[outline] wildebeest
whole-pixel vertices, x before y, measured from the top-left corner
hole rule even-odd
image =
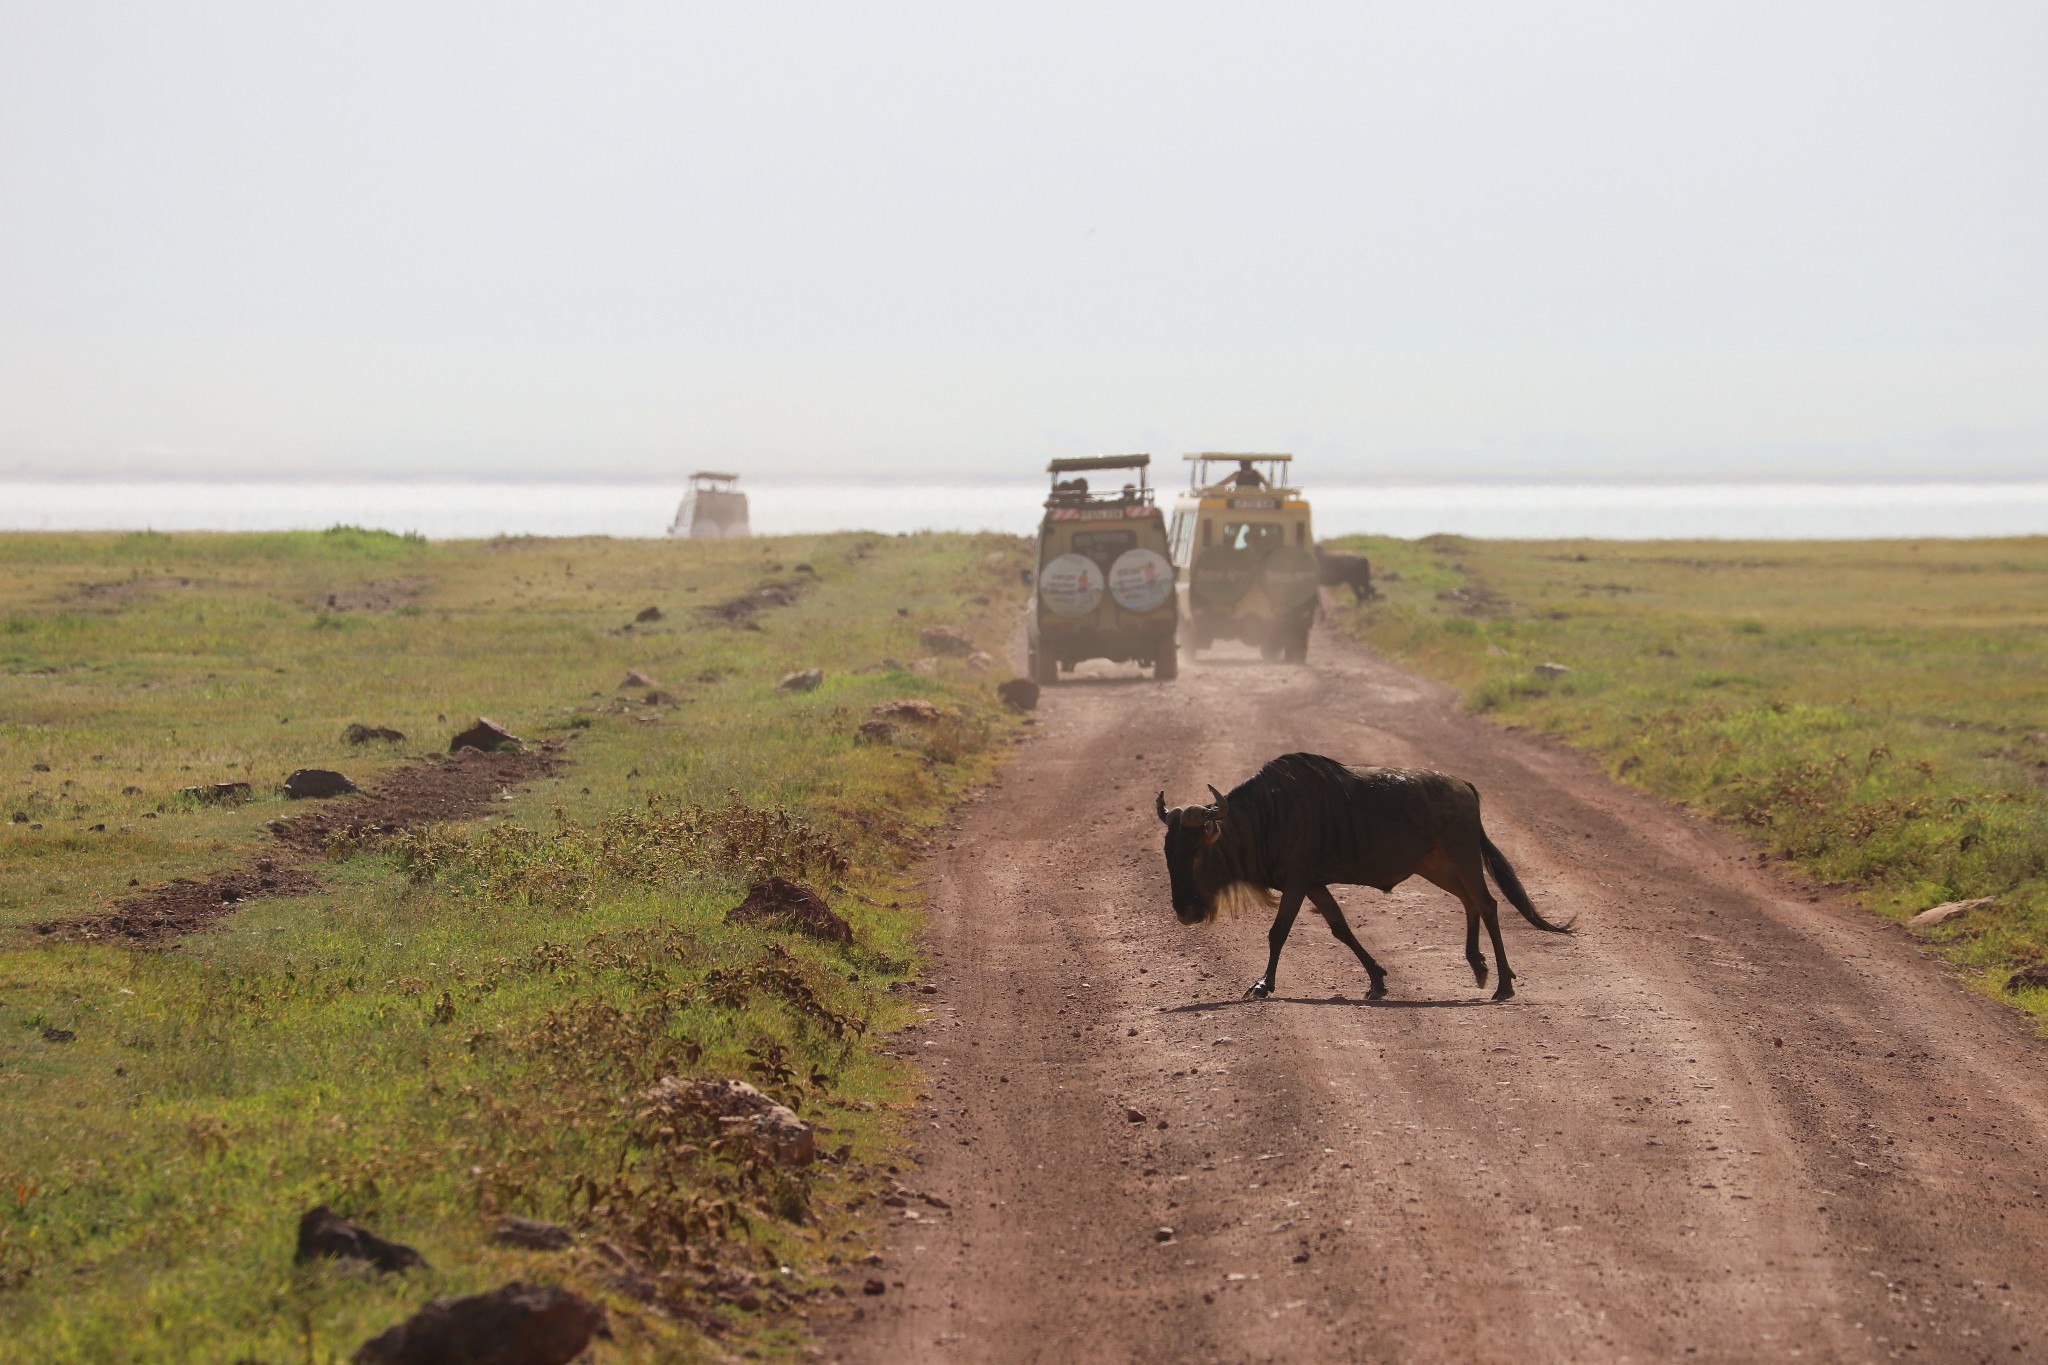
[[[1486,872],[1525,919],[1542,931],[1569,932],[1539,915],[1508,860],[1483,832],[1477,791],[1470,783],[1433,770],[1346,766],[1322,755],[1295,753],[1276,758],[1226,796],[1210,787],[1214,805],[1171,808],[1158,796],[1174,910],[1185,925],[1211,921],[1222,906],[1277,905],[1266,973],[1244,993],[1262,999],[1275,990],[1279,956],[1304,898],[1314,903],[1337,939],[1356,954],[1371,978],[1369,1000],[1385,996],[1385,971],[1357,940],[1328,888],[1332,884],[1365,885],[1387,892],[1415,874],[1458,896],[1466,911],[1465,955],[1480,986],[1489,971],[1476,936],[1484,923],[1499,973],[1493,1000],[1512,998],[1514,977],[1505,956],[1495,901],[1486,888]]]
[[[1377,592],[1372,583],[1370,565],[1366,556],[1347,551],[1335,550],[1317,546],[1316,551],[1319,573],[1319,583],[1324,586],[1350,586],[1354,596],[1354,603],[1376,597]]]

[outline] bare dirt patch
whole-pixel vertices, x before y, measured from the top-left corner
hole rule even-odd
[[[374,581],[331,590],[323,594],[314,604],[318,609],[331,612],[360,612],[379,614],[391,612],[409,604],[430,585],[431,580],[423,577],[403,577]]]
[[[267,858],[247,867],[218,873],[202,880],[178,879],[140,895],[119,901],[102,914],[35,924],[36,933],[57,941],[104,941],[137,945],[155,943],[206,929],[245,900],[263,897],[302,895],[322,889],[323,882],[307,868],[277,865]]]
[[[488,753],[468,748],[450,756],[436,756],[394,771],[366,795],[342,798],[311,813],[275,822],[271,828],[279,840],[302,854],[321,854],[338,841],[360,846],[374,844],[406,828],[439,822],[476,818],[514,787],[556,773],[564,762],[558,746],[545,742],[538,750],[521,753]]]
[[[190,577],[168,576],[169,577],[133,578],[106,582],[77,584],[70,597],[73,602],[111,606],[122,606],[161,591],[194,588],[198,582]]]
[[[514,787],[556,773],[565,763],[557,745],[543,744],[539,750],[525,753],[487,753],[471,750],[402,767],[366,794],[340,798],[308,814],[274,822],[270,828],[290,852],[281,858],[261,858],[200,880],[178,879],[118,902],[103,912],[33,925],[36,933],[51,941],[105,941],[145,947],[209,928],[246,899],[309,894],[324,887],[318,875],[298,862],[325,854],[333,847],[360,848],[374,846],[402,830],[431,823],[475,818]]]

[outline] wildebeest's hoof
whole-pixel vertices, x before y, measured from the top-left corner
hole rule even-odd
[[[1504,981],[1493,993],[1491,999],[1496,1002],[1500,1002],[1512,999],[1515,993],[1511,985]]]
[[[1375,1000],[1383,998],[1387,995],[1387,990],[1383,981],[1374,981],[1366,996],[1366,1000]]]
[[[1270,997],[1273,987],[1269,981],[1262,979],[1249,986],[1244,993],[1244,998],[1263,999]]]

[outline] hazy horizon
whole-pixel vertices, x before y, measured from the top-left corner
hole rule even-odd
[[[2004,481],[2048,471],[2048,134],[2048,8],[2020,3],[1443,6],[1090,4],[1019,7],[651,5],[491,14],[443,3],[303,10],[236,3],[10,7],[0,29],[0,479],[665,482],[708,464],[770,482],[1028,482],[1056,454],[1232,448],[1292,450],[1320,484]]]

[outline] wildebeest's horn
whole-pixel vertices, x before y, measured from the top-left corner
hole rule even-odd
[[[1172,820],[1164,799],[1163,789],[1157,796],[1157,812],[1162,823],[1172,825]]]
[[[1212,784],[1208,788],[1215,800],[1215,814],[1217,819],[1223,819],[1225,812],[1225,797]]]

